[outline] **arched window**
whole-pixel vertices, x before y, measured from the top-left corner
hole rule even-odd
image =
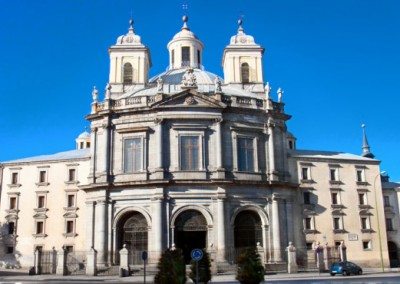
[[[123,83],[126,84],[132,84],[133,80],[133,69],[131,64],[129,63],[125,63],[123,69]]]
[[[242,83],[249,83],[249,67],[248,63],[242,63],[241,66],[241,75]]]
[[[235,248],[252,247],[256,247],[258,241],[262,246],[262,233],[261,224],[262,226],[261,220],[258,214],[252,211],[245,210],[239,213],[235,219],[234,228],[234,244]]]

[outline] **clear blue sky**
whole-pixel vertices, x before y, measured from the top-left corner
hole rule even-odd
[[[310,0],[249,0],[245,1],[187,0],[190,27],[205,44],[204,63],[207,70],[222,75],[221,60],[223,49],[237,29],[236,22],[239,15],[243,14],[245,32],[254,36],[257,42],[265,47],[264,63],[265,81],[269,81],[275,91],[279,85],[283,88],[287,112],[293,116],[287,127],[298,137],[298,148],[324,150],[343,151],[357,154],[361,153],[361,123],[365,123],[373,153],[382,161],[382,170],[386,170],[393,180],[400,181],[400,114],[399,94],[400,86],[399,70],[400,60],[400,0],[338,0],[332,1]],[[132,9],[136,31],[151,51],[153,66],[150,72],[154,75],[164,70],[168,63],[166,44],[181,27],[182,1],[141,1],[72,0],[10,1],[0,0],[0,161],[73,149],[75,138],[88,124],[83,117],[90,112],[91,90],[94,84],[103,90],[108,78],[109,59],[107,49],[119,35],[126,33]]]

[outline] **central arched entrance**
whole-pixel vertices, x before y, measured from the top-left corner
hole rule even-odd
[[[175,222],[175,229],[174,233],[175,237],[175,243],[176,247],[182,249],[186,264],[190,262],[190,252],[195,248],[206,248],[207,228],[207,222],[205,218],[199,211],[193,210],[186,210],[178,215]]]
[[[134,211],[125,214],[118,223],[117,232],[117,237],[118,251],[123,248],[124,243],[130,254],[129,260],[130,264],[135,264],[140,263],[140,258],[142,251],[148,250],[148,226],[146,218],[139,212]]]
[[[256,247],[258,242],[262,247],[262,223],[260,217],[255,211],[246,210],[241,212],[236,216],[234,224],[234,243],[235,249],[239,249],[249,247]]]

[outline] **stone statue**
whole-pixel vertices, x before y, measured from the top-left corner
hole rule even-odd
[[[181,85],[182,87],[186,87],[190,88],[193,87],[193,88],[197,87],[197,82],[196,77],[192,68],[188,68],[182,78]]]
[[[98,91],[96,87],[96,86],[93,87],[92,96],[93,102],[98,102]]]
[[[271,89],[269,82],[267,82],[264,88],[266,97],[267,101],[268,100],[270,99],[270,95]]]
[[[282,97],[284,92],[283,91],[281,88],[278,88],[277,92],[278,96],[278,102],[281,103],[282,101]]]
[[[112,88],[110,84],[108,82],[105,89],[106,90],[105,99],[110,99],[111,92],[111,88]]]
[[[289,246],[286,249],[286,250],[288,254],[287,260],[288,258],[288,272],[289,274],[298,272],[298,266],[296,260],[296,249],[292,242],[289,242]]]
[[[214,81],[215,91],[215,93],[221,93],[222,91],[221,85],[221,81],[217,76]]]
[[[161,77],[160,76],[157,80],[157,92],[161,93],[163,90],[163,81]]]

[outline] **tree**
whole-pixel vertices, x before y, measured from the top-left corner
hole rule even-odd
[[[158,271],[154,279],[154,283],[159,284],[184,284],[186,281],[186,268],[181,249],[175,249],[173,250],[167,249],[162,255],[159,261],[158,266]]]
[[[236,278],[240,283],[245,284],[257,284],[264,280],[264,275],[265,271],[263,266],[259,255],[256,248],[246,248],[239,256],[237,260],[237,274]]]
[[[198,271],[199,275],[198,278],[199,282],[208,283],[211,279],[211,263],[209,254],[203,248],[203,257],[198,263]],[[191,265],[190,267],[191,271],[189,275],[189,279],[190,277],[195,283],[196,279],[196,262],[193,260],[191,260]]]

